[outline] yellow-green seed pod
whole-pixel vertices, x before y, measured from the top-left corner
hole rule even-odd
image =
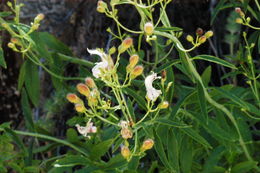
[[[213,36],[213,31],[207,31],[204,35],[207,37],[205,38],[209,38]]]
[[[194,40],[194,39],[191,35],[187,35],[186,40],[190,42],[193,42]]]

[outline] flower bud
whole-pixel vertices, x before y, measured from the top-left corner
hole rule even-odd
[[[11,42],[14,44],[20,43],[18,42],[20,41],[16,38],[11,38]]]
[[[235,10],[235,12],[239,14],[242,10],[240,9],[242,8],[236,7]]]
[[[154,144],[154,141],[152,139],[148,139],[144,141],[142,146],[141,149],[142,152],[148,150],[152,148]]]
[[[204,32],[202,28],[197,28],[196,33],[197,35],[201,36],[203,33]]]
[[[36,23],[32,25],[31,28],[33,31],[38,30],[40,25],[41,24]]]
[[[127,70],[130,71],[135,67],[139,60],[139,56],[136,54],[135,54],[131,56],[129,60],[129,65],[127,66]]]
[[[129,159],[129,158],[131,154],[131,152],[127,146],[121,146],[121,154],[125,159]]]
[[[201,44],[206,42],[207,37],[203,35],[203,37],[202,35],[199,39],[199,43]]]
[[[76,94],[69,93],[69,95],[68,93],[66,97],[69,102],[74,103],[79,103],[81,101],[80,98],[78,98]]]
[[[192,36],[191,35],[187,35],[186,40],[190,42],[193,42],[194,40]]]
[[[130,77],[133,79],[142,74],[144,69],[142,65],[139,65],[135,67],[131,73]]]
[[[236,18],[236,21],[235,22],[239,24],[242,24],[243,22],[244,21],[240,18]]]
[[[251,19],[250,17],[247,17],[246,20],[247,23],[250,23]]]
[[[122,128],[121,131],[122,138],[127,139],[134,137],[133,136],[133,132],[128,128]]]
[[[165,71],[164,69],[161,73],[161,77],[163,81],[164,80],[165,82],[167,75],[166,69]]]
[[[37,23],[44,19],[44,17],[45,17],[43,13],[38,14],[35,18],[34,21]]]
[[[127,39],[126,37],[118,48],[118,52],[121,53],[125,52],[125,51],[133,45],[133,39],[129,37],[127,37]]]
[[[88,97],[89,97],[90,93],[90,89],[87,87],[88,86],[82,83],[80,83],[77,85],[77,89],[79,92],[80,93],[85,96]]]
[[[105,11],[107,7],[107,5],[104,1],[100,0],[99,0],[97,4],[97,11],[100,13],[105,13]]]
[[[15,46],[14,43],[10,42],[9,42],[7,46],[12,49],[16,47]]]
[[[144,27],[144,31],[146,34],[147,35],[152,35],[154,30],[154,27],[152,23],[150,22],[146,22],[148,23],[145,23]]]
[[[90,88],[96,88],[96,85],[94,81],[91,77],[87,77],[85,80],[85,84]]]
[[[86,111],[86,109],[84,105],[79,103],[77,104],[75,104],[75,110],[78,112],[82,113]]]
[[[168,101],[163,101],[165,102],[160,103],[159,107],[160,109],[164,109],[168,108],[169,104]]]
[[[207,37],[205,38],[209,38],[213,36],[213,31],[207,31],[204,35]]]

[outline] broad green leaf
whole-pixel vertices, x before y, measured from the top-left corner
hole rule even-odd
[[[7,68],[6,62],[5,62],[3,49],[0,47],[0,66],[4,67],[2,68]]]
[[[210,155],[209,156],[206,160],[206,161],[203,167],[203,173],[207,173],[211,172],[212,169],[215,165],[216,167],[218,163],[224,153],[225,149],[223,146],[219,146],[215,148],[214,148]]]
[[[98,159],[106,153],[109,149],[113,143],[114,141],[114,139],[108,139],[110,140],[103,141],[97,144],[95,144],[91,150],[90,158],[94,159],[92,160],[96,160]]]
[[[131,170],[137,170],[138,166],[139,166],[139,162],[140,158],[139,156],[134,156],[134,158],[133,156],[131,160],[128,164],[128,169]]]
[[[146,110],[147,110],[146,106],[146,102],[144,98],[146,98],[139,95],[141,94],[139,94],[135,91],[129,88],[124,88],[124,89],[123,91],[127,93],[129,96],[133,97],[140,107],[141,109]]]
[[[246,102],[239,98],[239,97],[224,89],[215,87],[214,89],[218,91],[224,98],[228,98],[238,105],[242,107],[240,108],[242,108],[259,116],[259,109],[257,108],[253,105],[248,102]]]
[[[248,172],[252,169],[257,166],[257,162],[253,161],[243,161],[245,162],[241,162],[237,164],[233,167],[232,166],[231,173],[244,173]]]
[[[37,166],[27,166],[29,167],[25,167],[23,171],[26,173],[34,173],[39,172],[39,167]]]
[[[125,158],[123,158],[121,154],[118,154],[116,155],[109,160],[106,164],[100,166],[102,169],[107,170],[114,170],[120,168],[124,166],[128,163]]]
[[[177,64],[181,62],[178,60],[170,60],[172,61],[167,62],[160,66],[155,70],[155,73],[159,73],[164,70],[174,65],[175,64]]]
[[[164,148],[161,137],[158,135],[156,131],[154,131],[154,133],[155,141],[156,141],[154,146],[157,153],[160,159],[164,165],[165,167],[170,168],[170,165],[165,152],[164,149]]]
[[[182,171],[180,172],[185,173],[191,173],[191,169],[193,157],[193,145],[191,141],[186,137],[184,137],[181,142],[180,153],[180,163],[181,169]]]
[[[67,140],[70,142],[74,143],[78,141],[79,140],[78,135],[75,129],[71,128],[69,128],[68,130],[67,128],[66,137],[67,135]]]
[[[6,17],[11,15],[13,13],[9,11],[2,11],[4,12],[0,12],[0,17]]]
[[[211,66],[208,66],[204,71],[201,76],[203,82],[205,86],[209,86],[208,85],[211,79],[211,74],[212,70]]]
[[[201,83],[198,82],[197,85],[197,92],[198,90],[197,94],[200,107],[202,115],[203,115],[203,121],[204,123],[208,123],[208,118],[207,107],[205,95],[203,87],[201,84]]]
[[[94,66],[94,63],[86,60],[77,58],[78,57],[73,57],[59,53],[56,54],[61,58],[59,59],[61,59],[67,62],[73,63],[81,65],[83,65],[90,68]]]
[[[190,128],[180,128],[180,130],[194,140],[202,145],[207,148],[212,148],[210,144],[209,144],[205,138],[200,135],[199,134],[199,133],[194,130]]]
[[[34,105],[35,106],[37,107],[39,103],[40,91],[40,81],[39,77],[38,66],[37,66],[30,61],[29,60],[24,63],[26,63],[25,72],[25,84],[26,90],[28,94],[30,99]]]
[[[26,63],[23,63],[21,67],[20,66],[20,70],[18,78],[18,89],[20,92],[24,84],[26,71]]]
[[[34,127],[33,116],[32,118],[32,113],[28,98],[27,94],[25,89],[22,90],[21,102],[23,113],[25,120],[26,126],[29,131],[35,131]]]
[[[226,67],[232,68],[233,69],[237,69],[234,65],[224,60],[214,56],[208,55],[198,55],[198,56],[191,58],[194,60],[198,60],[196,59],[203,60],[211,62],[222,65]]]
[[[180,172],[179,163],[179,145],[178,141],[174,132],[174,129],[170,129],[168,132],[168,138],[167,149],[168,153],[167,151],[169,162],[169,163],[171,166],[176,172]]]
[[[194,91],[192,92],[191,92],[186,95],[178,100],[178,101],[174,106],[170,115],[170,118],[169,119],[173,120],[175,116],[178,112],[181,107],[189,97],[195,93]]]
[[[27,150],[25,146],[22,141],[14,131],[8,128],[5,128],[5,131],[11,136],[13,140],[17,145],[24,153],[25,154],[27,154]]]
[[[166,69],[167,74],[166,77],[166,84],[170,84],[168,83],[172,82],[172,84],[169,89],[169,90],[166,94],[166,100],[169,101],[170,106],[173,100],[173,98],[175,86],[174,83],[175,85],[175,78],[174,74],[173,69],[174,68],[170,67]]]
[[[163,125],[175,127],[180,128],[185,128],[192,127],[188,125],[180,122],[176,122],[172,120],[164,118],[158,118],[154,120],[156,121],[154,122],[156,122]]]

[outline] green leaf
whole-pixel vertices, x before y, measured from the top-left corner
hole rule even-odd
[[[191,58],[194,60],[198,60],[196,59],[203,60],[211,62],[222,65],[226,67],[232,68],[233,69],[237,69],[234,65],[224,60],[214,56],[208,55],[198,55],[198,56]]]
[[[211,79],[211,74],[212,70],[211,66],[208,66],[204,71],[201,76],[203,82],[205,86],[209,86],[208,85]]]
[[[184,29],[177,27],[156,27],[156,30],[164,32],[173,31],[174,32],[178,31],[182,31]]]
[[[164,165],[165,167],[170,168],[170,165],[168,160],[166,156],[166,154],[164,150],[164,145],[163,147],[162,141],[160,137],[157,133],[158,132],[154,131],[155,141],[156,141],[154,146],[157,153],[160,159]]]
[[[170,129],[168,132],[168,138],[167,149],[168,153],[167,151],[169,161],[169,165],[170,164],[173,169],[174,167],[175,172],[180,172],[179,163],[179,146],[176,136],[174,132],[174,129]]]
[[[101,164],[101,168],[103,168],[105,170],[114,170],[120,168],[124,166],[128,163],[125,158],[123,158],[121,154],[118,154],[116,155],[109,160],[106,164],[105,163],[103,167]]]
[[[203,117],[203,119],[204,123],[208,123],[208,118],[207,107],[205,95],[203,87],[201,84],[201,83],[198,82],[197,88],[198,94],[197,94],[200,107]]]
[[[31,110],[30,105],[29,103],[27,94],[25,89],[23,89],[22,92],[21,102],[23,113],[24,116],[27,129],[31,131],[35,131],[33,119]]]
[[[6,62],[5,62],[3,49],[0,47],[0,66],[4,67],[2,68],[7,68]]]
[[[199,133],[194,130],[190,128],[181,128],[179,129],[191,138],[202,145],[207,148],[212,148],[211,146],[207,141],[207,140],[200,135],[199,134]]]
[[[146,102],[144,98],[145,97],[140,96],[140,94],[139,94],[135,91],[129,88],[124,88],[124,89],[123,91],[127,93],[129,96],[133,97],[140,107],[141,109],[146,110],[147,110],[146,106]]]
[[[13,140],[17,145],[24,153],[25,155],[27,152],[26,148],[22,141],[17,135],[14,131],[8,128],[5,128],[5,131],[11,136]]]
[[[181,63],[180,62],[179,60],[171,60],[171,61],[164,63],[162,64],[164,65],[159,66],[155,71],[155,73],[159,73],[164,70],[174,65],[175,64]]]
[[[216,147],[218,148],[214,148],[210,155],[206,160],[206,161],[203,167],[203,173],[207,173],[211,172],[212,168],[215,166],[217,166],[218,161],[219,161],[224,153],[225,149],[225,147],[221,146]]]
[[[255,167],[257,167],[257,162],[253,161],[243,161],[245,162],[241,162],[237,164],[231,169],[231,173],[244,173],[248,172]]]
[[[106,153],[109,149],[113,143],[114,141],[114,139],[108,139],[110,140],[103,141],[97,144],[95,144],[91,150],[90,157],[91,158],[94,160],[97,160],[98,159]]]
[[[156,122],[163,125],[175,127],[180,128],[187,128],[192,126],[189,126],[189,125],[178,122],[175,122],[169,119],[163,118],[159,118],[155,119],[155,121]]]
[[[66,133],[67,139],[68,141],[74,143],[78,141],[79,141],[78,135],[75,129],[71,128],[69,128]]]
[[[25,86],[28,93],[30,99],[34,105],[35,106],[37,107],[39,103],[40,91],[40,81],[39,77],[38,66],[37,66],[30,61],[28,60],[24,63],[26,63],[25,72]]]
[[[2,11],[4,12],[0,12],[0,17],[6,17],[11,15],[13,13],[9,11]]]
[[[191,141],[187,138],[183,138],[181,143],[180,152],[180,162],[182,173],[191,173],[191,169],[193,157],[193,145]]]
[[[71,167],[79,165],[87,165],[92,163],[93,164],[90,160],[85,157],[81,155],[67,155],[65,158],[59,159],[54,162],[54,167]]]
[[[253,113],[259,116],[259,109],[257,108],[253,105],[249,103],[244,101],[237,96],[233,94],[232,93],[225,90],[221,88],[214,87],[214,89],[218,91],[224,98],[228,98],[238,105],[242,108],[243,108],[248,111]]]
[[[26,63],[23,63],[21,67],[20,66],[20,70],[18,80],[18,89],[20,92],[24,84],[26,71]]]

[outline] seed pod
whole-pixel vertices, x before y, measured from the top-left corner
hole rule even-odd
[[[169,107],[169,102],[167,101],[165,101],[163,102],[159,105],[160,110],[161,109],[165,109]]]

